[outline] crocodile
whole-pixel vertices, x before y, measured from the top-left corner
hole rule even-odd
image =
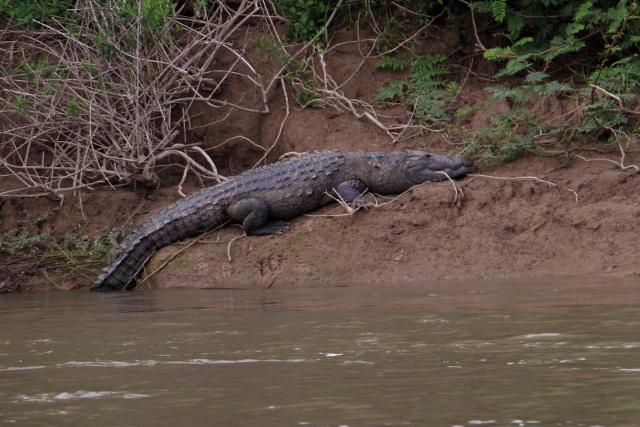
[[[304,153],[264,166],[249,170],[217,185],[205,188],[190,195],[165,208],[145,221],[124,239],[115,258],[108,264],[92,286],[92,291],[117,291],[129,289],[147,259],[158,249],[175,242],[232,221],[241,223],[246,235],[263,235],[281,233],[287,229],[286,220],[323,206],[338,198],[353,206],[366,206],[367,202],[363,196],[366,191],[381,194],[399,194],[418,184],[461,176],[473,170],[473,161],[466,156],[450,157],[417,150],[402,150],[387,152],[321,150]]]

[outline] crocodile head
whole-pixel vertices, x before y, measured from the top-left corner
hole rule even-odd
[[[473,160],[466,156],[450,157],[422,151],[414,150],[407,150],[403,168],[406,178],[410,180],[413,184],[418,184],[429,181],[438,181],[447,179],[447,176],[453,178],[461,176],[474,170],[473,164]]]

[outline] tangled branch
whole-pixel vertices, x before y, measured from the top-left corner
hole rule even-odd
[[[135,182],[155,186],[159,185],[158,168],[176,164],[201,178],[219,181],[223,179],[209,153],[195,143],[183,143],[178,138],[191,128],[190,108],[196,103],[204,103],[213,108],[235,109],[260,114],[267,112],[267,93],[261,77],[244,55],[229,39],[251,18],[268,10],[263,1],[243,2],[236,10],[222,4],[208,15],[195,18],[173,17],[149,32],[144,31],[142,14],[136,20],[116,20],[126,3],[114,2],[107,7],[91,0],[76,11],[81,14],[80,27],[74,30],[74,22],[42,23],[39,31],[12,28],[0,35],[1,67],[8,71],[0,76],[0,115],[0,166],[3,176],[13,177],[13,188],[0,190],[0,197],[23,197],[46,196],[62,199],[67,192],[104,185],[121,185]],[[224,99],[217,95],[226,82],[240,78],[255,95],[250,102],[241,96]],[[233,58],[230,64],[222,68],[215,63],[221,59]]]

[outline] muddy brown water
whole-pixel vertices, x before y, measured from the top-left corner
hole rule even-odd
[[[23,425],[146,425],[296,426],[429,425],[439,426],[524,425],[601,426],[636,425],[640,418],[640,279],[541,279],[521,281],[473,281],[310,287],[211,290],[181,289],[115,294],[80,292],[48,292],[0,297],[0,423]]]

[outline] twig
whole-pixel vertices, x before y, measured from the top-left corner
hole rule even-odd
[[[1,197],[29,197],[45,195],[61,199],[71,190],[79,198],[81,189],[139,181],[149,184],[159,183],[156,171],[167,158],[177,156],[186,168],[182,172],[220,181],[225,179],[218,174],[215,163],[203,148],[192,144],[171,144],[179,134],[185,136],[190,124],[189,108],[196,102],[208,103],[214,108],[263,114],[268,111],[267,92],[261,77],[248,59],[229,40],[252,17],[268,10],[268,4],[262,0],[244,1],[238,8],[229,8],[222,3],[199,19],[174,17],[158,30],[153,44],[145,42],[140,18],[115,25],[113,16],[121,12],[121,5],[114,3],[112,9],[100,6],[96,0],[88,0],[76,8],[83,31],[76,33],[65,32],[67,22],[41,23],[43,31],[18,31],[10,28],[0,36],[0,50],[7,54],[0,58],[0,66],[8,72],[0,75],[0,83],[7,96],[0,98],[0,138],[4,139],[0,154],[0,167],[20,181],[20,188],[0,192]],[[231,77],[244,80],[250,89],[227,99],[213,99],[218,90]],[[115,61],[106,60],[91,40],[105,35],[123,39],[109,41]],[[213,64],[222,53],[233,55],[234,61],[223,70],[213,71]],[[37,78],[43,66],[32,66],[31,58],[49,58],[45,66],[46,78]],[[262,101],[260,109],[250,100],[251,88]],[[25,58],[23,67],[16,69],[14,58]],[[176,24],[183,30],[179,38],[171,31]],[[201,91],[213,83],[214,88],[208,96]],[[200,165],[200,155],[209,167]],[[55,91],[56,97],[47,96]]]
[[[436,171],[437,174],[440,174],[445,176],[449,181],[452,185],[454,190],[454,199],[452,203],[452,206],[460,206],[463,200],[464,196],[464,191],[463,191],[461,186],[449,176],[446,172],[442,171]]]
[[[270,289],[273,286],[275,282],[284,270],[285,269],[281,269],[275,276],[268,286],[267,285],[266,289]]]
[[[234,241],[239,239],[247,237],[246,233],[243,234],[238,236],[233,237],[228,243],[227,248],[228,261],[231,262],[232,262],[231,250],[231,246]]]
[[[623,104],[622,99],[619,97],[594,84],[589,84],[588,86],[598,91],[615,100],[619,106],[620,110],[627,114],[636,115],[640,115],[640,112],[635,111],[627,109]]]
[[[222,224],[218,226],[213,229],[202,234],[195,238],[178,251],[170,256],[170,257],[157,268],[152,272],[147,275],[140,281],[136,285],[136,289],[138,289],[153,276],[161,270],[178,256],[189,248],[208,236],[212,233],[221,229],[225,227],[231,221],[227,221]],[[146,260],[142,265],[144,266],[148,260]]]
[[[335,201],[347,211],[347,214],[329,215],[303,214],[305,215],[303,216],[329,217],[352,216],[359,210],[360,210],[361,206],[357,206],[354,208],[347,203],[338,192],[334,188],[333,192],[337,195],[334,195],[328,192],[323,193]],[[366,190],[362,194],[361,192],[361,196],[365,194]]]

